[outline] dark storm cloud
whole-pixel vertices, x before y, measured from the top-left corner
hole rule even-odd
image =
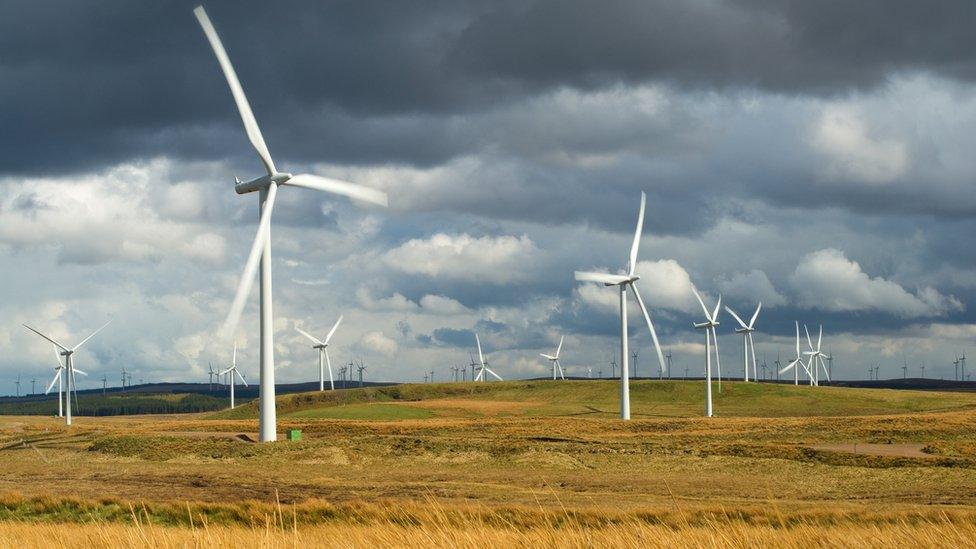
[[[970,2],[774,2],[742,0],[731,2],[612,1],[608,2],[541,1],[537,2],[295,2],[282,5],[259,2],[208,2],[207,8],[230,53],[274,153],[284,159],[369,163],[435,164],[488,145],[459,129],[467,115],[565,86],[591,90],[626,83],[655,81],[706,89],[741,87],[793,94],[832,94],[882,85],[892,73],[922,70],[968,80],[974,76],[972,20],[976,6]],[[195,2],[20,2],[7,3],[0,31],[0,173],[70,171],[133,158],[166,155],[187,158],[244,158],[257,165],[246,146],[229,93],[191,11]]]

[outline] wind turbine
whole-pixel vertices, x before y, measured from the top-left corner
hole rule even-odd
[[[223,335],[229,338],[235,332],[260,263],[260,431],[259,440],[263,442],[277,440],[276,425],[271,267],[271,220],[274,203],[279,185],[289,185],[322,191],[384,206],[389,204],[385,193],[355,184],[311,174],[293,174],[277,171],[258,125],[228,56],[203,6],[197,6],[194,13],[216,56],[239,111],[249,140],[263,163],[268,174],[247,182],[236,180],[235,189],[238,195],[258,191],[261,211],[258,229],[247,259],[235,297],[222,329]]]
[[[822,324],[820,328],[817,345],[815,349],[806,326],[804,327],[810,350],[803,353],[808,356],[808,369],[812,368],[811,385],[819,385],[819,374],[820,370],[817,368],[822,368],[829,382],[830,378],[823,360],[830,357],[821,351],[822,335]]]
[[[208,392],[212,392],[212,388],[213,380],[214,375],[219,375],[214,370],[212,364],[212,362],[208,362],[209,370],[208,374],[209,376],[209,385]]]
[[[71,396],[72,390],[76,390],[75,373],[86,375],[87,374],[73,367],[73,354],[112,321],[108,321],[73,347],[69,348],[37,330],[25,324],[26,328],[54,344],[59,365],[56,371],[56,375],[45,393],[49,393],[56,381],[59,387],[59,417],[61,414],[61,394],[62,376],[64,376],[66,386],[65,395],[65,415],[66,425],[72,425],[72,417]],[[63,355],[64,363],[60,362]]]
[[[557,369],[562,380],[565,380],[564,372],[559,361],[559,356],[563,342],[565,336],[561,336],[558,346],[554,355],[550,355],[542,353],[539,355],[550,361],[552,372],[552,379],[556,380]]]
[[[367,369],[364,364],[360,361],[360,362],[357,368],[359,379],[359,387],[362,388],[363,386],[363,372],[367,370]],[[431,372],[432,376],[433,372]]]
[[[757,378],[757,369],[754,344],[752,334],[755,330],[754,326],[762,306],[760,301],[748,325],[728,306],[724,308],[730,315],[734,317],[741,327],[734,330],[735,333],[743,335],[744,353],[744,376],[743,380],[746,382],[750,381],[749,376],[749,368],[750,350],[752,361],[752,375],[754,382]]]
[[[706,385],[706,394],[705,413],[706,417],[713,417],[712,391],[711,386],[711,339],[714,338],[716,354],[716,362],[719,363],[718,354],[717,335],[715,329],[720,323],[717,316],[721,306],[721,295],[718,300],[713,312],[710,313],[704,303],[697,291],[692,289],[701,306],[706,317],[706,321],[701,323],[694,323],[694,328],[704,330],[706,335],[705,379]]]
[[[237,346],[235,342],[234,346],[231,366],[219,373],[222,374],[228,374],[230,383],[230,408],[235,409],[235,390],[236,382],[235,375],[240,378],[244,385],[248,386],[245,377],[237,370],[236,360]]]
[[[15,396],[19,398],[19,390],[21,382],[21,377],[19,374],[15,382],[16,390]]]
[[[329,342],[343,319],[341,314],[337,321],[327,335],[324,341],[321,341],[296,326],[296,330],[314,343],[312,348],[318,350],[318,359],[320,375],[320,391],[324,391],[324,366],[328,366],[330,389],[334,391],[334,383],[331,363],[328,352],[328,348]]]
[[[479,356],[479,362],[475,365],[478,367],[479,371],[474,381],[478,381],[487,382],[486,372],[492,375],[500,381],[504,380],[488,367],[488,363],[483,354],[480,342],[480,338],[476,332],[476,339]]]
[[[794,384],[798,386],[798,381],[799,377],[798,373],[799,369],[798,366],[802,366],[809,376],[812,378],[809,368],[803,363],[800,348],[800,338],[799,334],[798,321],[795,321],[796,333],[795,347],[796,356],[793,360],[780,370],[778,371],[778,375],[785,373],[791,369],[794,371]]]
[[[670,347],[665,357],[667,361],[667,367],[666,365],[668,379],[671,379],[672,356],[672,355]]]
[[[635,283],[640,277],[635,274],[639,245],[643,227],[646,199],[646,194],[642,191],[637,223],[629,257],[628,274],[624,275],[599,272],[575,272],[575,280],[601,283],[607,286],[617,286],[619,290],[621,347],[621,363],[620,367],[621,389],[621,419],[630,420],[628,350],[627,295],[627,288],[630,287],[647,323],[662,371],[666,368],[665,362],[653,324]]]

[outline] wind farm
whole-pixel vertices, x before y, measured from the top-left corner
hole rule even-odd
[[[959,547],[976,537],[976,388],[965,358],[976,340],[976,259],[965,245],[976,224],[970,140],[976,126],[967,6],[899,5],[881,17],[869,2],[808,7],[724,1],[699,5],[650,3],[397,4],[354,3],[106,5],[84,0],[70,6],[17,3],[5,11],[0,112],[8,138],[0,151],[0,250],[3,266],[0,336],[0,545],[16,547]]]

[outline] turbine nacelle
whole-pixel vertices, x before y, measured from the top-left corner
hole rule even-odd
[[[246,182],[242,182],[235,176],[235,190],[237,194],[245,194],[265,189],[269,187],[271,183],[282,184],[292,178],[292,174],[288,173],[280,172],[273,175],[266,175]]]

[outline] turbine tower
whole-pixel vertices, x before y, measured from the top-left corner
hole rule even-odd
[[[554,355],[550,355],[542,353],[539,355],[550,361],[552,373],[552,379],[556,381],[557,369],[561,379],[565,380],[563,369],[559,361],[559,357],[564,338],[562,335]]]
[[[662,371],[666,368],[665,362],[656,333],[648,311],[637,289],[636,282],[640,277],[635,274],[640,239],[643,228],[646,200],[646,194],[642,191],[636,229],[630,252],[628,268],[628,274],[624,275],[599,272],[586,272],[576,271],[575,280],[601,283],[607,286],[617,286],[619,290],[621,349],[620,377],[621,381],[621,419],[630,420],[629,376],[628,359],[627,287],[631,289],[647,323]]]
[[[313,342],[312,348],[318,350],[318,361],[320,376],[320,391],[324,391],[324,377],[325,367],[327,364],[331,391],[335,389],[331,364],[328,352],[328,348],[329,342],[343,319],[342,314],[328,333],[324,341],[319,340],[313,336],[297,327],[297,331]]]
[[[799,375],[798,376],[799,366],[802,366],[809,376],[812,378],[809,368],[803,363],[800,348],[800,338],[799,334],[798,321],[795,321],[796,334],[795,347],[796,357],[786,366],[778,371],[778,376],[792,369],[794,372],[794,385],[798,385]]]
[[[760,301],[748,325],[727,305],[724,309],[739,323],[740,328],[735,329],[734,332],[743,336],[744,354],[744,375],[743,380],[746,382],[750,381],[749,377],[750,351],[752,362],[752,377],[753,381],[757,381],[757,369],[754,343],[752,334],[755,330],[755,323],[762,307],[762,303]]]
[[[384,206],[388,205],[387,195],[379,191],[339,180],[308,174],[294,175],[278,171],[275,166],[235,71],[213,26],[202,5],[194,8],[194,13],[216,56],[239,111],[248,138],[268,173],[248,182],[236,182],[235,189],[238,194],[259,191],[260,217],[258,229],[247,259],[233,303],[221,330],[224,337],[229,338],[234,334],[255,277],[260,266],[260,403],[259,440],[264,442],[277,440],[276,425],[271,268],[271,220],[274,203],[279,185],[289,185],[322,191]]]
[[[230,408],[235,409],[235,390],[236,382],[235,375],[240,378],[246,388],[248,385],[245,378],[237,369],[236,360],[237,346],[235,342],[234,346],[231,366],[219,373],[222,375],[228,373],[230,384]]]
[[[706,335],[705,378],[706,387],[705,404],[705,413],[706,417],[713,417],[712,391],[711,386],[711,346],[712,338],[714,338],[715,348],[716,362],[719,363],[718,354],[717,335],[715,329],[720,323],[717,316],[721,306],[721,295],[718,300],[713,312],[709,312],[698,292],[692,289],[703,310],[707,321],[700,323],[694,323],[694,328],[704,330]]]
[[[76,389],[75,373],[87,375],[73,366],[73,354],[107,325],[110,321],[97,329],[75,346],[70,348],[58,342],[52,338],[25,324],[26,328],[55,345],[59,365],[54,378],[45,393],[49,393],[56,381],[59,387],[59,417],[61,414],[61,396],[62,377],[64,378],[65,388],[65,417],[66,425],[72,425],[71,392]],[[61,357],[64,357],[64,363],[61,362]]]
[[[476,332],[476,338],[478,353],[478,358],[479,362],[475,365],[479,369],[477,376],[473,381],[478,381],[487,382],[486,372],[501,381],[503,381],[503,379],[488,367],[488,362],[483,355],[479,337]]]

